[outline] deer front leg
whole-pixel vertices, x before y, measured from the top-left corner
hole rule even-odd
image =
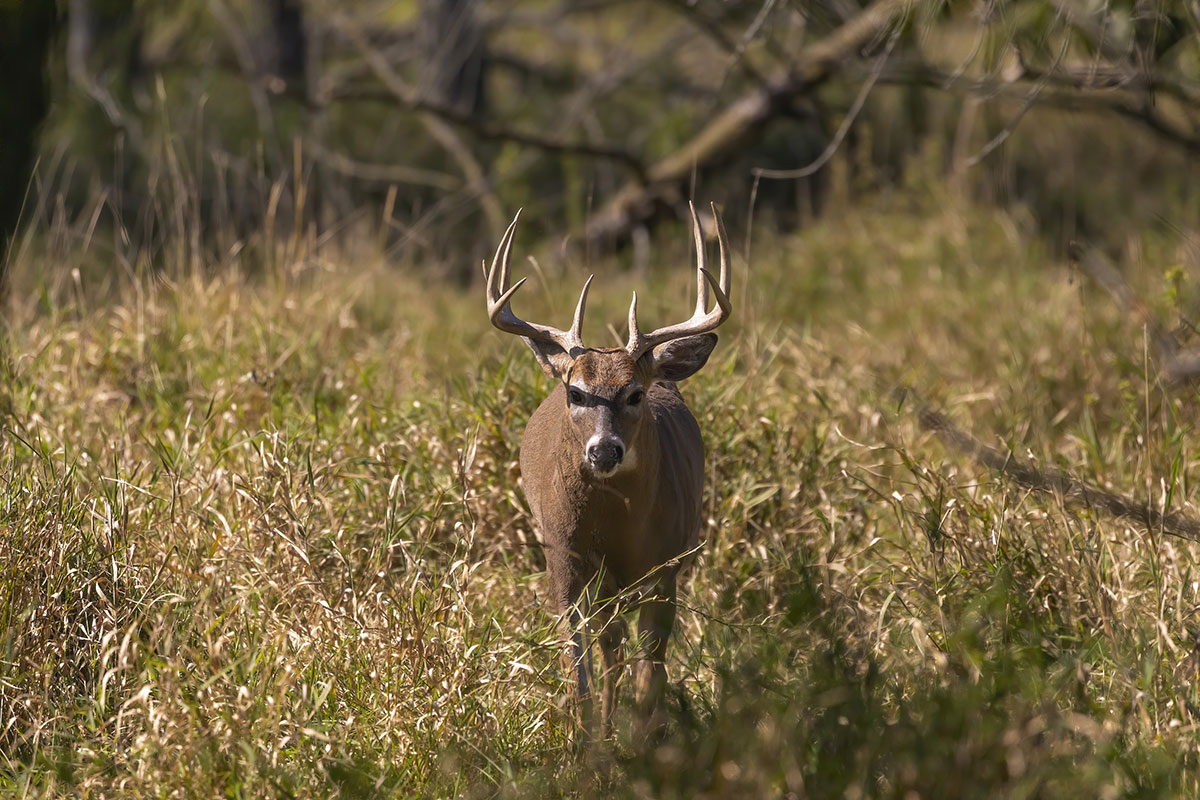
[[[652,735],[660,731],[666,723],[662,707],[666,681],[665,656],[676,613],[676,590],[674,578],[667,583],[662,583],[640,608],[638,622],[639,645],[643,650],[643,658],[638,666],[636,691],[643,735]]]
[[[592,729],[593,707],[591,693],[591,674],[592,666],[590,637],[588,626],[587,593],[585,592],[570,606],[566,617],[570,641],[568,653],[568,670],[573,676],[572,686],[575,704],[578,716],[577,720],[585,741],[591,739]]]
[[[561,614],[561,623],[566,646],[563,652],[570,693],[569,701],[575,712],[579,735],[575,737],[576,747],[591,740],[593,711],[591,684],[592,665],[589,627],[594,597],[592,582],[581,569],[577,555],[568,547],[549,544],[546,549],[550,593],[556,598]]]
[[[621,671],[624,665],[622,650],[627,631],[626,625],[622,617],[614,615],[605,620],[599,635],[602,660],[603,676],[601,703],[601,737],[607,739],[612,735],[612,722],[617,700],[617,689]]]

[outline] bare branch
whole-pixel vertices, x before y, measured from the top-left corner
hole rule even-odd
[[[407,109],[423,113],[467,130],[479,138],[510,141],[547,151],[606,158],[619,161],[640,174],[644,169],[639,159],[628,151],[603,145],[571,142],[531,133],[515,131],[492,125],[474,114],[429,99],[400,78],[387,59],[358,33],[351,23],[335,18],[334,25],[347,40],[356,44],[370,70],[383,85],[385,90],[349,88],[327,88],[322,91],[319,102],[325,103],[355,99],[362,99],[398,103]],[[437,128],[437,136],[448,142],[455,133],[438,123],[430,128]],[[497,237],[503,228],[503,218],[498,214],[494,222],[498,226]]]
[[[338,173],[363,180],[385,183],[407,184],[426,186],[446,191],[461,189],[462,181],[450,175],[437,171],[401,165],[366,163],[352,159],[345,155],[328,149],[313,139],[305,139],[305,148],[312,152],[316,159]]]
[[[502,28],[525,27],[543,30],[554,28],[569,17],[575,15],[594,14],[622,5],[628,5],[642,0],[568,0],[546,10],[524,11],[513,10],[487,16],[482,20],[484,27],[489,29]]]
[[[477,194],[489,226],[497,236],[504,227],[503,214],[497,198],[484,169],[455,131],[434,113],[423,111],[418,114],[420,120],[430,134],[459,166],[470,189]],[[357,41],[364,59],[378,78],[401,103],[414,108],[419,102],[419,93],[402,80],[395,72],[385,58],[362,37],[355,38],[357,34],[350,25],[344,24],[340,26],[352,41]]]
[[[627,183],[589,222],[582,238],[592,243],[619,238],[651,215],[656,203],[677,201],[694,168],[713,164],[731,155],[794,98],[827,79],[856,50],[877,36],[912,6],[912,0],[878,0],[823,39],[802,50],[784,73],[739,97],[699,131],[684,145],[649,168],[645,180]]]
[[[599,158],[618,162],[640,176],[646,172],[645,166],[635,154],[628,150],[603,144],[571,141],[495,125],[480,117],[463,113],[418,97],[402,98],[390,89],[348,87],[325,92],[319,101],[323,104],[351,101],[365,101],[398,104],[409,110],[428,112],[448,122],[461,127],[480,139],[511,142],[542,151]]]
[[[1023,486],[1039,491],[1059,494],[1067,501],[1090,508],[1098,508],[1114,516],[1138,522],[1150,531],[1158,531],[1184,539],[1200,540],[1200,521],[1180,512],[1159,510],[1143,502],[1089,485],[1058,469],[1041,469],[1025,464],[1011,451],[1004,451],[985,445],[957,427],[941,413],[925,408],[920,411],[919,418],[922,427],[936,434],[943,442],[968,455],[988,468]]]
[[[1059,109],[1116,114],[1135,121],[1169,142],[1191,153],[1200,154],[1200,132],[1183,130],[1167,120],[1153,103],[1152,96],[1129,89],[1116,88],[1096,89],[1089,85],[1067,83],[1068,75],[1064,74],[1057,81],[1060,89],[1039,91],[1034,99],[1036,105]],[[885,71],[879,82],[895,85],[921,85],[943,91],[960,92],[982,97],[1012,96],[1020,93],[1023,99],[1030,98],[1032,82],[1026,76],[1010,81],[957,79],[921,62],[911,62],[892,70]]]
[[[91,4],[86,0],[71,0],[69,8],[66,60],[68,78],[95,102],[101,108],[112,125],[125,133],[134,151],[141,152],[145,146],[142,126],[136,116],[128,113],[110,91],[108,87],[94,76],[88,61],[92,48],[92,27],[94,23]]]
[[[1006,141],[1026,114],[1034,105],[1047,84],[1048,78],[1037,81],[1027,95],[1021,107],[1000,132],[987,142],[980,151],[966,160],[967,167],[972,167],[977,165]],[[1070,39],[1063,37],[1063,42],[1052,68],[1057,68],[1062,62],[1066,55]],[[1046,76],[1052,74],[1047,71]]]
[[[779,179],[797,179],[810,176],[824,167],[840,147],[866,101],[899,37],[898,29],[890,38],[884,52],[877,59],[871,74],[863,85],[834,136],[823,152],[813,161],[804,167],[790,170],[779,170],[763,168],[753,168],[752,173],[756,178]]]
[[[700,11],[696,5],[685,0],[663,0],[665,4],[683,14],[697,28],[719,47],[734,58],[729,68],[738,68],[758,84],[767,84],[767,78],[753,65],[746,61],[744,57],[746,47],[753,36],[751,32],[739,42],[735,42],[728,37],[716,21]],[[774,4],[774,0],[768,0],[765,11]],[[752,24],[751,31],[755,30],[756,26]]]

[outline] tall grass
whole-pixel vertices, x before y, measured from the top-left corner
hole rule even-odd
[[[21,250],[6,311],[0,497],[0,793],[18,796],[396,796],[1159,797],[1198,792],[1197,544],[1052,493],[1005,481],[920,426],[925,404],[1029,466],[1057,468],[1088,484],[1186,514],[1196,514],[1195,392],[1161,383],[1140,327],[1032,239],[1015,216],[968,206],[934,188],[847,208],[797,236],[755,231],[752,267],[735,271],[735,314],[710,365],[683,388],[703,428],[709,454],[703,553],[688,582],[670,655],[670,733],[658,748],[635,747],[627,697],[614,741],[575,759],[541,557],[521,493],[515,455],[525,420],[548,388],[527,352],[488,327],[479,297],[316,238],[207,256],[164,248],[148,259],[64,227]],[[1195,310],[1188,251],[1153,231],[1138,240],[1128,276],[1169,325]],[[617,320],[633,283],[655,299],[646,315],[675,316],[688,304],[683,230],[658,242],[664,262],[682,266],[638,279],[602,264],[592,319]],[[521,298],[530,316],[565,319],[577,281],[551,273],[546,291]]]

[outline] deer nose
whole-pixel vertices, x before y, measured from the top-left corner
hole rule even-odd
[[[590,465],[595,471],[602,473],[610,472],[619,465],[624,455],[625,450],[621,442],[616,440],[601,440],[601,441],[589,444],[586,451],[587,458]]]

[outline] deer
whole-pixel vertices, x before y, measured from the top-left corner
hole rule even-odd
[[[689,203],[696,250],[697,303],[690,319],[645,333],[638,327],[636,290],[628,313],[628,339],[625,347],[591,348],[582,343],[583,321],[592,274],[583,285],[569,331],[518,319],[510,302],[527,277],[509,286],[511,250],[520,210],[504,233],[486,275],[487,314],[494,328],[524,338],[544,373],[557,384],[531,415],[521,440],[519,462],[525,497],[544,547],[549,592],[569,633],[570,684],[585,741],[593,740],[591,625],[596,625],[602,660],[601,737],[610,737],[627,626],[605,598],[638,596],[638,636],[644,654],[636,668],[636,700],[644,733],[662,730],[662,703],[667,681],[665,656],[676,615],[677,580],[693,561],[701,528],[705,451],[700,428],[676,385],[703,368],[718,341],[714,330],[730,317],[730,262],[726,231],[714,204],[720,262],[719,283],[707,269],[704,235],[694,207]],[[709,310],[711,288],[716,304]]]

